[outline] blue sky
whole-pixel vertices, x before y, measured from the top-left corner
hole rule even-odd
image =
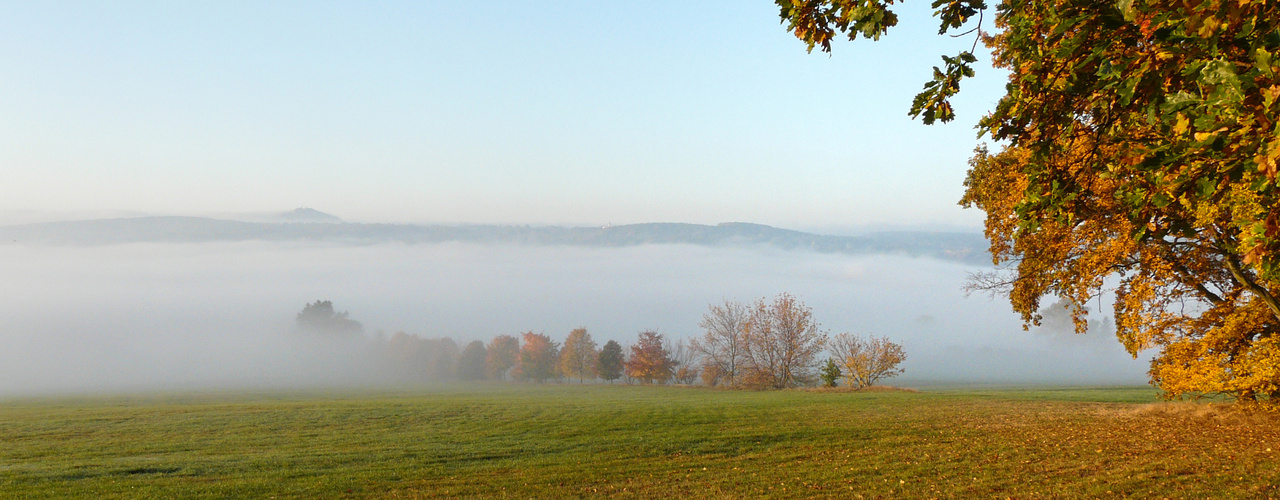
[[[770,1],[692,2],[6,2],[0,5],[0,207],[2,213],[68,213],[123,212],[201,215],[314,207],[353,221],[594,225],[657,221],[696,222],[744,221],[835,232],[868,227],[977,227],[982,214],[956,206],[969,155],[978,142],[973,125],[1001,96],[1004,74],[984,66],[957,102],[959,121],[927,127],[905,116],[909,103],[943,53],[955,54],[973,41],[938,36],[926,2],[903,5],[902,25],[879,42],[839,43],[833,55],[810,53],[784,30]]]

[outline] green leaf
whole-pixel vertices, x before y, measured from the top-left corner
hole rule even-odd
[[[1216,59],[1207,62],[1200,72],[1198,82],[1204,85],[1214,87],[1218,94],[1228,99],[1239,100],[1243,98],[1240,86],[1240,82],[1232,63],[1221,59]]]
[[[942,56],[947,69],[933,68],[933,78],[924,85],[924,91],[916,95],[908,114],[914,118],[919,117],[927,125],[932,124],[936,121],[948,122],[954,119],[954,111],[949,101],[952,96],[959,92],[960,82],[963,78],[972,77],[974,72],[970,64],[976,61],[976,57],[967,51],[961,53],[954,57]]]
[[[1118,95],[1121,100],[1121,104],[1125,105],[1129,105],[1132,101],[1139,79],[1136,77],[1131,77],[1123,81],[1118,91]]]
[[[1201,99],[1197,96],[1184,91],[1180,91],[1176,93],[1166,95],[1162,107],[1166,117],[1172,118],[1177,112],[1201,102]]]
[[[1120,72],[1115,67],[1109,59],[1101,63],[1095,75],[1104,80],[1106,79],[1117,78],[1120,76]]]
[[[986,9],[985,3],[981,0],[935,0],[930,6],[935,9],[934,16],[942,19],[938,34],[944,34],[950,29],[959,28],[973,16]]]
[[[1272,54],[1262,47],[1258,47],[1254,52],[1255,65],[1263,74],[1269,77],[1274,77],[1274,69],[1272,65]]]

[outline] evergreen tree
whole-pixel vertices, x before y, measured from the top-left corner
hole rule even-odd
[[[820,377],[824,387],[836,387],[838,379],[843,375],[837,363],[829,357],[820,371]]]
[[[617,342],[613,340],[608,340],[599,352],[597,365],[598,371],[598,375],[603,379],[611,383],[622,376],[625,362],[622,346]]]

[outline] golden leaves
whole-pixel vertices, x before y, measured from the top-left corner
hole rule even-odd
[[[1185,114],[1179,112],[1176,116],[1175,126],[1171,129],[1173,134],[1181,136],[1187,133],[1190,129],[1190,121]]]
[[[1217,188],[1232,202],[1222,205],[1172,191],[1164,195],[1177,198],[1168,210],[1183,210],[1193,232],[1143,239],[1130,238],[1133,229],[1117,191],[1126,185],[1115,174],[1131,167],[1115,149],[1080,140],[1063,145],[1048,161],[1015,147],[994,155],[980,149],[972,160],[963,204],[987,211],[986,229],[997,262],[1016,262],[1016,274],[1007,291],[1010,301],[1028,324],[1037,322],[1040,299],[1049,294],[1081,305],[1100,293],[1106,280],[1119,274],[1114,306],[1118,338],[1132,355],[1151,348],[1162,349],[1152,366],[1151,377],[1170,396],[1192,392],[1218,392],[1267,391],[1280,377],[1257,364],[1280,362],[1267,347],[1250,340],[1277,331],[1277,320],[1251,290],[1223,270],[1222,254],[1233,249],[1223,247],[1224,223],[1233,219],[1259,220],[1267,214],[1249,176],[1221,187],[1202,183],[1198,189]],[[1049,191],[1039,179],[1047,171],[1080,187],[1075,199],[1084,210],[1070,223],[1046,217],[1027,202],[1026,193]],[[1152,172],[1147,178],[1167,186],[1194,181],[1195,165],[1184,171]],[[1149,232],[1165,231],[1176,219],[1167,216],[1149,218],[1144,224]],[[1079,327],[1086,322],[1082,313],[1073,318]],[[1273,219],[1280,233],[1279,213]],[[1026,226],[1029,217],[1037,224]]]
[[[1250,0],[1199,0],[1157,2],[1033,2],[997,9],[999,33],[985,38],[997,66],[1010,70],[1008,92],[979,128],[1011,147],[995,155],[980,149],[971,161],[962,206],[984,209],[993,260],[1013,277],[982,281],[1005,292],[1026,323],[1035,323],[1041,298],[1050,295],[1080,304],[1102,293],[1105,280],[1121,275],[1116,308],[1118,334],[1132,353],[1154,346],[1163,350],[1151,374],[1168,391],[1266,391],[1263,380],[1236,374],[1266,373],[1233,362],[1276,363],[1269,355],[1250,355],[1255,340],[1280,335],[1280,307],[1271,295],[1280,292],[1280,125],[1280,83],[1273,65],[1274,33],[1280,30],[1280,3]],[[855,10],[877,29],[893,25],[877,21],[893,2],[873,0],[860,4],[843,0],[777,0],[790,28],[805,27],[807,43],[823,45],[828,28],[854,36]],[[1255,308],[1254,298],[1266,299],[1273,314]],[[1206,338],[1231,339],[1213,345]]]

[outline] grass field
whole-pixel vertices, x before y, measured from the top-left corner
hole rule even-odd
[[[1240,414],[1200,405],[1158,405],[1150,388],[963,390],[891,392],[720,391],[663,387],[493,384],[441,388],[437,391],[252,393],[0,400],[0,496],[7,498],[149,498],[189,497],[318,498],[373,497],[417,498],[488,497],[552,498],[598,496],[685,498],[796,497],[1028,498],[1045,497],[1280,497],[1280,420],[1273,416]]]

